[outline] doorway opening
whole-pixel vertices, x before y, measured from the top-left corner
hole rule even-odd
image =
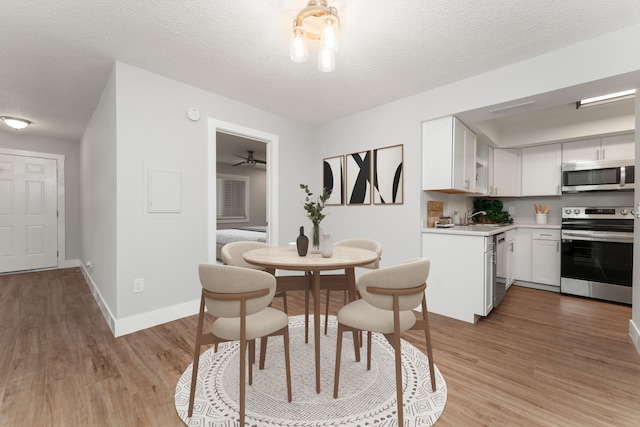
[[[256,240],[262,236],[265,242],[278,245],[277,214],[277,182],[278,136],[235,124],[209,119],[209,163],[208,184],[209,212],[208,225],[209,263],[218,262],[221,245],[234,240]],[[239,200],[219,200],[223,195],[224,188],[230,188],[242,196]],[[222,211],[218,208],[229,208]],[[224,219],[218,220],[221,215]]]

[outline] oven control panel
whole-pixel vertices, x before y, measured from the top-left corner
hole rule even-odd
[[[562,207],[562,219],[633,219],[634,212],[633,207]]]

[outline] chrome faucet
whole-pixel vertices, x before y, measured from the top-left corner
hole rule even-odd
[[[485,215],[487,214],[486,211],[480,211],[470,214],[472,211],[473,210],[468,210],[465,214],[465,225],[468,225],[470,220],[474,217],[478,215]]]

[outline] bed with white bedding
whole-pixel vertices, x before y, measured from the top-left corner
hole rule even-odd
[[[251,241],[266,242],[267,232],[267,226],[249,226],[245,227],[241,227],[229,229],[216,230],[216,256],[218,260],[221,260],[221,249],[225,244],[237,241]]]

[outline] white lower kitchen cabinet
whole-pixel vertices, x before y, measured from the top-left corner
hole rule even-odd
[[[532,244],[533,228],[525,228],[517,227],[516,232],[515,243],[518,249],[515,254],[515,279],[519,281],[532,282]]]
[[[480,316],[486,316],[493,307],[493,291],[492,282],[494,264],[492,253],[488,258],[485,250],[487,237],[457,234],[449,234],[423,233],[422,244],[422,250],[423,256],[429,258],[431,263],[426,292],[427,298],[427,308],[431,312],[471,323],[475,323]]]
[[[518,285],[541,289],[559,291],[560,281],[560,267],[561,259],[560,230],[549,228],[537,228],[517,227],[516,232],[515,244],[518,248],[515,252],[515,278]]]
[[[532,244],[532,282],[559,287],[560,285],[561,250],[560,245],[560,230],[534,230]]]
[[[506,232],[505,262],[505,270],[506,288],[508,289],[513,283],[515,279],[516,259],[516,249],[515,244],[516,230],[510,230]]]

